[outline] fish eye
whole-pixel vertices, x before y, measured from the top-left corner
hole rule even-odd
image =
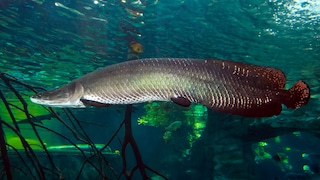
[[[42,93],[39,93],[32,96],[34,98],[41,98],[42,97]]]

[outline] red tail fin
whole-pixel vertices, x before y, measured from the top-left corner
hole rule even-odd
[[[310,91],[309,87],[304,81],[300,80],[291,88],[287,91],[289,94],[289,96],[285,98],[285,100],[283,103],[289,108],[298,108],[308,103],[310,96]]]

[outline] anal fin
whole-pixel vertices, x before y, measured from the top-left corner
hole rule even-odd
[[[108,105],[110,104],[106,104],[90,100],[82,99],[79,100],[85,105],[92,106],[99,108],[110,106]]]
[[[237,109],[235,110],[229,109],[221,111],[222,112],[230,113],[231,114],[238,115],[246,117],[269,117],[280,114],[282,110],[282,108],[281,104],[276,102],[277,103],[272,103],[263,105],[263,106],[250,109]],[[219,109],[217,109],[215,110],[219,111]]]
[[[184,107],[189,107],[191,103],[189,100],[183,97],[178,97],[174,98],[171,98],[171,102],[172,101],[177,104]]]

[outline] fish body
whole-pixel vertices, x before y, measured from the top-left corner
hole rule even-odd
[[[181,121],[175,121],[173,122],[169,125],[169,126],[164,129],[167,131],[175,131],[181,127],[182,123]]]
[[[87,74],[57,89],[40,93],[31,97],[31,101],[35,103],[56,107],[73,107],[77,108],[92,105],[98,107],[110,104],[128,104],[139,103],[149,101],[172,101],[183,106],[189,106],[191,102],[196,103],[200,103],[208,107],[217,111],[250,117],[261,117],[279,115],[282,109],[281,104],[285,104],[288,108],[297,108],[307,103],[310,97],[309,88],[307,84],[300,80],[290,90],[284,90],[286,79],[283,72],[275,68],[230,61],[213,59],[207,60],[176,58],[151,58],[124,62],[106,67]]]
[[[133,42],[129,44],[131,45],[129,45],[132,51],[136,53],[142,53],[143,51],[143,47],[140,43],[133,41]]]
[[[172,137],[172,132],[170,131],[165,131],[165,132],[163,136],[163,140],[167,143]]]

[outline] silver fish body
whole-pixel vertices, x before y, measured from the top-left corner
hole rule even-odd
[[[270,116],[279,114],[282,110],[281,103],[291,108],[296,108],[307,103],[310,96],[308,86],[302,81],[297,82],[297,84],[289,90],[284,90],[286,78],[282,71],[274,68],[222,60],[208,60],[173,58],[163,58],[161,59],[153,58],[125,62],[109,66],[85,75],[57,89],[37,94],[30,98],[33,102],[44,105],[62,107],[85,107],[85,105],[103,106],[105,104],[128,104],[139,103],[149,101],[173,101],[178,104],[188,106],[188,102],[200,103],[212,109],[223,112],[240,115],[253,117]]]

